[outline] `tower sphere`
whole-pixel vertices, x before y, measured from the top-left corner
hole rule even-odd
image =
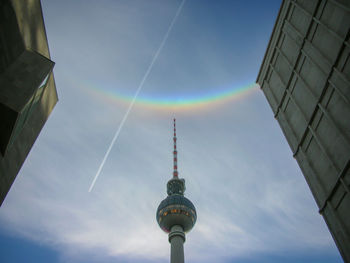
[[[157,210],[156,218],[158,223],[162,230],[169,234],[172,226],[177,225],[181,225],[185,233],[190,231],[193,227],[196,221],[197,217],[196,210],[192,202],[188,199],[182,195],[178,194],[173,194],[165,198],[160,204]]]

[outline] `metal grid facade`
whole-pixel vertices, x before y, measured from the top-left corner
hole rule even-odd
[[[319,211],[323,216],[345,262],[350,262],[350,122],[350,43],[349,39],[350,17],[350,0],[300,0],[296,1],[284,0],[281,6],[257,80],[266,97],[300,167],[318,205]]]

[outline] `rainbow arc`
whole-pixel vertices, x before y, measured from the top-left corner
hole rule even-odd
[[[140,106],[154,108],[162,110],[186,110],[220,105],[229,102],[229,101],[240,100],[257,90],[258,86],[256,83],[252,83],[252,84],[235,87],[214,93],[202,95],[196,95],[177,97],[176,96],[170,97],[152,97],[148,95],[139,94],[135,102],[135,106]],[[89,90],[91,90],[104,98],[114,101],[119,102],[129,103],[133,100],[133,96],[125,95],[117,92],[116,90],[99,88],[88,86]]]

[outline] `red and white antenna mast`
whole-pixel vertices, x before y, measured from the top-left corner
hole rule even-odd
[[[174,143],[173,160],[174,167],[172,168],[174,168],[173,175],[174,178],[178,178],[177,163],[177,152],[176,143],[177,139],[176,134],[176,120],[174,117],[174,135],[173,139]]]

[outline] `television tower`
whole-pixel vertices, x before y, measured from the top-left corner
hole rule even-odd
[[[184,197],[185,185],[185,180],[178,178],[177,159],[177,152],[176,143],[177,139],[176,134],[176,119],[174,119],[174,135],[173,139],[174,143],[173,160],[174,164],[173,171],[173,177],[167,182],[167,192],[168,196],[161,202],[157,210],[156,217],[158,223],[162,230],[169,234],[168,239],[171,245],[171,250],[170,263],[184,263],[184,251],[183,244],[185,241],[185,233],[189,232],[193,227],[197,218],[196,209],[190,200]]]

